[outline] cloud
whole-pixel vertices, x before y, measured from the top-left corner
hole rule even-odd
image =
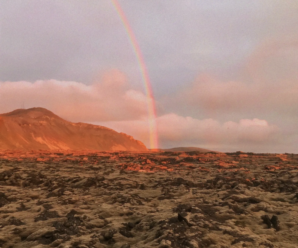
[[[247,69],[250,76],[254,83],[262,83],[260,84],[269,83],[273,84],[276,83],[281,83],[282,81],[297,80],[298,78],[296,70],[298,63],[298,35],[284,35],[281,37],[271,37],[264,39],[249,57],[246,70]]]
[[[42,2],[35,0],[17,0],[15,1],[0,1],[0,8],[1,37],[0,52],[0,80],[4,81],[17,81],[22,80],[31,81],[35,81],[39,79],[49,79],[53,78],[68,81],[77,81],[91,83],[93,78],[98,72],[106,70],[106,68],[119,68],[121,64],[126,65],[136,65],[134,55],[122,25],[115,9],[110,1],[86,1],[74,0],[68,1],[46,0]],[[121,69],[126,68],[123,65]]]
[[[185,117],[172,113],[161,116],[156,119],[159,141],[161,147],[190,146],[195,146],[212,149],[218,149],[222,151],[243,149],[256,150],[262,146],[265,147],[268,145],[267,149],[273,148],[269,144],[278,139],[280,131],[278,127],[270,124],[265,120],[261,120],[256,118],[252,119],[242,119],[237,122],[231,121],[222,123],[214,119],[197,119],[190,117]],[[149,145],[148,124],[147,120],[138,120],[133,122],[127,121],[101,123],[117,130],[127,133],[144,142],[147,146]]]
[[[18,108],[43,107],[48,109],[60,116],[71,121],[93,122],[98,121],[129,120],[137,119],[147,115],[147,96],[139,91],[132,89],[124,74],[116,70],[113,70],[103,75],[100,80],[90,85],[86,85],[82,83],[70,81],[46,80],[41,80],[33,82],[22,81],[14,82],[0,82],[0,113],[8,112]]]
[[[255,82],[227,81],[227,82],[219,80],[208,75],[200,75],[192,84],[192,85],[171,99],[169,97],[167,105],[174,104],[185,105],[185,108],[191,109],[196,108],[207,116],[232,114],[233,116],[239,115],[243,116],[244,112],[248,117],[256,116],[268,118],[269,115],[288,116],[297,113],[298,109],[298,100],[297,96],[298,92],[298,81],[294,79],[285,79],[277,82],[269,81]]]
[[[180,82],[185,82],[200,72],[207,71],[230,79],[237,73],[243,62],[258,43],[266,37],[275,35],[280,37],[290,33],[296,34],[298,30],[297,1],[272,0],[253,0],[244,2],[231,0],[221,1],[207,1],[203,0],[191,1],[172,0],[156,1],[139,1],[132,0],[120,2],[135,35],[141,48],[153,82],[153,89],[158,89],[158,94],[165,94],[170,90],[178,90],[182,87]],[[107,68],[116,67],[127,72],[137,83],[140,78],[140,73],[125,29],[111,1],[89,1],[73,0],[69,1],[49,0],[42,1],[34,0],[15,0],[13,1],[0,1],[1,42],[0,47],[0,70],[1,80],[17,81],[21,80],[34,81],[38,79],[49,79],[53,78],[68,81],[91,82],[94,75]]]

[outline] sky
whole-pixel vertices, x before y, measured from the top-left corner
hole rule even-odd
[[[127,31],[112,0],[41,0],[1,0],[0,5],[0,114],[20,108],[43,107],[72,122],[84,122],[106,126],[133,136],[150,148],[150,116],[148,112],[148,102],[154,100],[156,108],[155,118],[159,147],[166,148],[185,146],[193,146],[225,152],[231,151],[291,153],[297,153],[298,131],[298,0],[149,0],[118,0],[140,49],[149,76],[153,99],[148,95],[139,62]]]

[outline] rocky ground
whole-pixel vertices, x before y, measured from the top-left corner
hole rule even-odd
[[[97,152],[6,152],[0,153],[0,247],[27,248],[60,247],[79,248],[94,247],[136,248],[149,247],[187,247],[191,248],[216,247],[220,248],[235,247],[298,247],[298,155],[290,154],[216,153],[178,152],[135,153],[123,152],[119,153]]]

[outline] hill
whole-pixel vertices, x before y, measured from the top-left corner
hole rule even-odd
[[[209,152],[216,152],[211,150],[210,150],[197,147],[173,147],[175,148],[161,149],[151,149],[151,151],[160,152],[200,152],[204,153]]]
[[[103,126],[80,123],[74,123],[64,120],[47,109],[41,108],[31,108],[29,109],[18,109],[8,113],[0,114],[0,149],[5,150],[63,150],[90,150],[113,151],[121,150],[122,151],[146,151],[147,149],[143,143],[126,134],[117,132],[113,130]]]

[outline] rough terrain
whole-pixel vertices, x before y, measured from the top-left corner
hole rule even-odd
[[[3,151],[0,155],[0,247],[27,248],[60,247],[79,248],[94,247],[132,248],[153,247],[225,248],[232,247],[293,247],[298,247],[298,155],[293,154],[213,153],[187,152],[155,152],[150,153],[114,152],[76,152],[66,151],[48,152],[44,151],[32,152]]]

